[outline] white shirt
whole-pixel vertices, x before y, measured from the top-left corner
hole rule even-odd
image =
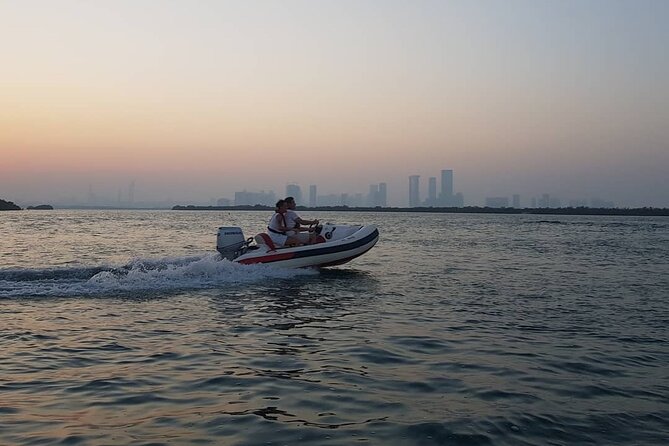
[[[300,218],[298,214],[293,210],[288,209],[285,215],[286,225],[287,228],[294,228],[298,226],[298,224],[296,220]]]
[[[277,213],[275,213],[272,217],[268,225],[268,227],[276,231],[283,232],[282,228],[284,219],[282,218],[281,214]],[[285,226],[289,227],[288,225]]]
[[[268,230],[268,234],[274,243],[276,247],[282,247],[285,243],[288,237],[287,235],[274,232]],[[270,220],[268,227],[276,231],[281,231],[281,227],[284,220],[282,218],[281,214],[275,213]]]

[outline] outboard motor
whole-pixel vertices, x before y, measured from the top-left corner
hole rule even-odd
[[[246,245],[244,235],[240,227],[219,227],[217,237],[217,250],[225,259],[232,260],[242,254],[245,246]]]

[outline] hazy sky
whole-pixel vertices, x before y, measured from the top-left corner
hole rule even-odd
[[[446,168],[455,169],[455,189],[464,193],[466,204],[482,204],[484,197],[519,193],[527,205],[531,196],[547,192],[567,199],[601,197],[626,206],[669,206],[669,1],[564,0],[434,1],[194,1],[142,0],[122,1],[0,1],[0,198],[21,202],[47,202],[65,197],[85,198],[90,184],[97,194],[113,196],[135,179],[137,200],[207,201],[210,197],[232,197],[235,190],[274,190],[281,195],[287,182],[319,185],[319,193],[367,191],[369,183],[388,182],[390,204],[407,205],[409,175],[419,174],[425,191],[428,179]]]

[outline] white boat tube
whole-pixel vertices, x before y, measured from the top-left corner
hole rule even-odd
[[[288,268],[317,267],[326,267],[340,265],[348,262],[370,250],[377,243],[379,236],[378,230],[374,225],[357,226],[332,224],[328,223],[319,228],[318,232],[317,243],[295,247],[276,248],[267,234],[259,234],[253,239],[245,240],[240,228],[234,227],[223,227],[219,228],[217,240],[217,249],[224,258],[243,264],[263,263]]]

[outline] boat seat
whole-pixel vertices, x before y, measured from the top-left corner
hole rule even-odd
[[[271,238],[270,238],[268,234],[264,233],[260,233],[255,236],[255,240],[258,245],[264,244],[264,245],[268,246],[269,249],[273,251],[277,249]]]

